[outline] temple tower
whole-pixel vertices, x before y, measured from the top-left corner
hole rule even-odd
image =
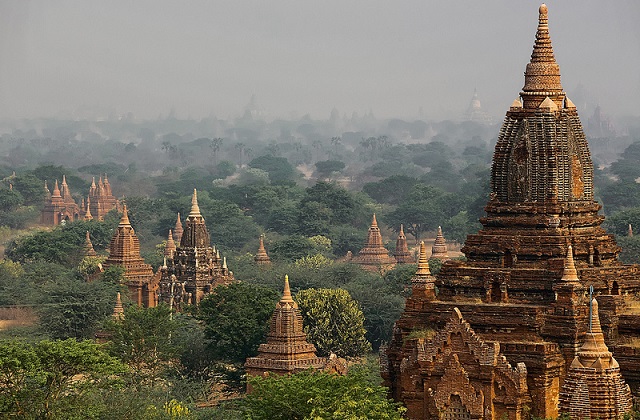
[[[484,395],[495,404],[475,413],[483,418],[520,418],[522,414],[517,407],[527,402],[533,416],[545,418],[558,416],[561,387],[572,363],[579,354],[588,330],[588,304],[584,293],[591,285],[601,304],[602,336],[617,357],[621,373],[635,392],[640,392],[640,375],[636,374],[640,353],[626,342],[639,336],[640,316],[624,311],[621,295],[640,293],[640,268],[623,264],[616,259],[620,250],[613,238],[601,227],[604,217],[598,214],[600,207],[593,197],[593,164],[576,108],[563,92],[549,34],[547,6],[541,5],[531,61],[526,67],[524,88],[507,112],[496,143],[491,174],[491,192],[480,232],[468,236],[462,250],[467,260],[446,260],[435,280],[435,297],[416,287],[394,329],[382,370],[383,377],[396,399],[405,402],[410,409],[408,417],[412,419],[438,418],[439,409],[447,407],[446,401],[473,417],[474,398],[459,401],[444,380],[434,382],[428,363],[429,351],[423,350],[433,344],[428,337],[422,342],[410,339],[416,332],[434,330],[437,336],[448,328],[446,314],[457,308],[481,341],[499,345],[500,354],[511,366],[526,365],[527,390],[509,397],[509,389],[494,388],[491,392],[469,376],[472,395]],[[470,372],[475,362],[463,355],[468,351],[461,345],[451,366]],[[428,391],[444,395],[434,409]],[[517,405],[498,407],[508,400]],[[495,368],[492,375],[501,375]]]
[[[160,299],[167,303],[172,303],[178,310],[183,304],[197,304],[205,295],[210,293],[217,286],[235,281],[233,274],[229,271],[225,261],[210,243],[210,235],[199,207],[197,193],[194,188],[190,213],[187,217],[180,241],[173,254],[172,258],[167,258],[167,265],[161,269],[160,288]]]
[[[408,263],[411,264],[416,262],[413,256],[409,251],[405,233],[404,232],[403,225],[401,225],[397,240],[396,241],[396,247],[394,252],[394,256],[397,263],[402,264]]]
[[[173,259],[173,256],[176,250],[176,245],[173,238],[172,230],[170,228],[168,235],[164,252],[164,256],[168,259]]]
[[[368,231],[368,236],[366,246],[360,250],[358,255],[351,260],[353,262],[361,265],[366,269],[376,271],[390,269],[396,262],[394,258],[390,256],[388,250],[384,247],[382,237],[377,222],[375,214],[373,214],[371,226]]]
[[[123,213],[122,217],[115,233],[111,240],[109,250],[109,256],[105,261],[103,265],[105,269],[111,266],[118,265],[124,267],[124,275],[131,298],[138,306],[145,306],[147,307],[155,305],[155,293],[150,286],[154,273],[151,266],[145,263],[140,254],[140,246],[139,241],[129,220],[126,204],[123,209]]]
[[[113,209],[120,210],[120,203],[113,194],[111,187],[106,174],[104,174],[104,182],[101,175],[98,183],[95,182],[95,177],[93,177],[88,196],[87,201],[89,204],[89,210],[97,220],[103,220],[106,214]]]
[[[302,318],[297,303],[293,300],[290,292],[288,276],[285,276],[284,291],[283,296],[277,304],[270,322],[270,328],[267,338],[267,342],[260,345],[257,356],[248,358],[245,364],[247,375],[256,376],[263,376],[267,374],[274,374],[283,375],[303,371],[309,369],[322,369],[326,364],[328,360],[316,356],[316,349],[314,345],[307,342],[306,335],[303,330]]]
[[[180,216],[180,215],[179,211],[177,214],[177,218],[175,226],[173,231],[174,239],[174,240],[176,244],[180,244],[183,232],[183,227]]]

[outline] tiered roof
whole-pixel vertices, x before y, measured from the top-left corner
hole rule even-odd
[[[367,242],[364,248],[361,249],[358,255],[352,261],[358,264],[371,267],[375,269],[386,266],[391,266],[395,264],[395,259],[389,255],[388,250],[384,247],[382,237],[377,222],[375,212],[372,218],[372,223],[368,230],[368,235]]]
[[[254,261],[259,265],[267,265],[271,263],[271,261],[266,251],[264,244],[264,235],[260,235],[259,242],[259,247],[257,252],[254,258]]]

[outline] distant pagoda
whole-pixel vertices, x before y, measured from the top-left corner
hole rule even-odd
[[[271,262],[270,258],[268,255],[264,245],[264,235],[260,235],[259,242],[259,247],[254,259],[257,265],[269,265]]]
[[[388,250],[384,247],[381,234],[377,222],[375,213],[373,214],[371,226],[368,231],[368,236],[366,246],[359,251],[357,256],[352,258],[351,262],[361,265],[364,269],[376,271],[388,269],[394,266],[397,260],[390,256]]]
[[[406,237],[404,232],[403,225],[401,225],[400,228],[396,243],[396,248],[394,254],[395,259],[398,264],[415,263],[415,260],[413,256],[410,252],[408,248]]]
[[[277,304],[270,322],[270,328],[267,338],[267,342],[260,345],[258,349],[258,355],[247,359],[244,365],[248,376],[264,376],[268,374],[283,375],[303,371],[309,369],[323,369],[327,363],[327,358],[316,357],[316,347],[307,341],[306,335],[303,330],[303,323],[298,305],[292,298],[290,290],[288,276],[285,276],[283,296]]]
[[[438,226],[437,233],[434,243],[432,247],[431,258],[438,259],[444,261],[449,259],[448,250],[441,226]]]

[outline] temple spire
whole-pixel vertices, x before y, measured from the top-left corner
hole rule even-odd
[[[525,74],[525,83],[521,95],[524,100],[524,109],[536,109],[547,96],[552,100],[558,108],[563,108],[564,94],[560,80],[560,70],[554,56],[551,40],[549,35],[548,18],[548,9],[546,5],[542,4],[539,9],[539,19],[534,46],[530,62],[527,64]]]
[[[175,251],[176,251],[176,245],[173,236],[172,230],[170,229],[169,231],[167,240],[164,253],[165,258],[167,257],[171,259],[172,259]]]
[[[394,256],[397,263],[414,263],[415,261],[408,248],[406,237],[404,232],[403,225],[401,224],[399,233],[396,242],[396,247],[394,252]]]
[[[628,224],[628,231],[627,236],[629,237],[633,237],[633,229],[631,224]]]
[[[416,275],[424,276],[431,275],[428,260],[426,249],[426,246],[423,240],[420,244],[420,249],[418,261],[418,268],[416,272]]]
[[[188,216],[189,218],[194,217],[202,217],[199,207],[197,197],[197,191],[198,190],[194,189],[192,197],[192,205],[191,210]]]
[[[93,217],[90,210],[90,197],[87,197],[85,211],[84,219],[87,220],[92,220],[93,218]]]
[[[181,220],[180,214],[178,211],[177,216],[177,218],[175,226],[173,232],[174,236],[174,240],[178,245],[180,242],[182,237],[183,231],[183,226]]]
[[[295,303],[292,298],[290,290],[289,280],[288,275],[285,275],[284,282],[284,288],[283,295],[280,301],[282,303]]]
[[[259,265],[265,265],[270,264],[271,260],[266,251],[264,244],[264,235],[260,235],[259,240],[259,248],[254,258],[254,261]]]
[[[448,249],[447,247],[445,238],[444,238],[441,226],[438,226],[436,238],[432,247],[432,251],[431,258],[439,259],[443,261],[449,259],[448,253]]]
[[[94,248],[90,239],[90,235],[89,231],[86,231],[85,241],[84,248],[84,255],[87,256],[96,256],[97,254]]]
[[[121,300],[121,296],[119,291],[117,294],[116,300],[116,304],[113,311],[112,318],[116,321],[120,321],[124,320],[124,309]]]
[[[567,254],[565,260],[563,275],[561,279],[563,281],[579,281],[579,280],[575,266],[572,247],[570,244],[568,247]]]
[[[52,197],[61,197],[61,194],[58,183],[58,182],[57,178],[54,185],[54,191],[53,189]]]
[[[124,204],[123,207],[123,214],[120,221],[119,226],[131,226],[128,216],[128,212],[126,204]]]

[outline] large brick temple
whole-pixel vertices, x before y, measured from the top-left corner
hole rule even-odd
[[[480,232],[468,236],[462,251],[467,260],[448,260],[435,277],[423,266],[414,279],[413,293],[395,327],[393,337],[382,357],[382,375],[394,398],[406,405],[410,419],[520,419],[532,415],[543,418],[556,417],[563,411],[573,418],[619,419],[632,402],[628,387],[637,398],[640,393],[640,350],[633,346],[631,338],[640,336],[640,317],[625,309],[625,303],[640,291],[640,268],[618,262],[619,248],[614,239],[601,228],[604,217],[598,214],[601,207],[594,199],[593,162],[577,111],[561,87],[559,67],[554,56],[548,28],[547,7],[542,4],[531,61],[526,67],[524,87],[506,114],[495,148],[491,174],[491,192]],[[591,287],[597,300],[590,300],[588,292]]]

